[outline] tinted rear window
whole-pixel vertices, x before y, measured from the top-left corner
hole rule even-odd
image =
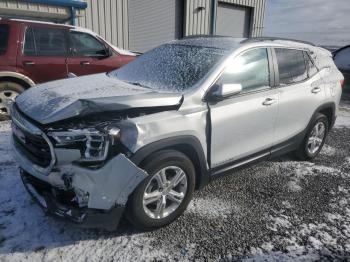
[[[65,56],[66,52],[65,31],[61,29],[51,28],[28,28],[25,37],[24,54],[30,56]]]
[[[307,79],[307,71],[303,51],[291,49],[285,49],[275,48],[277,58],[279,73],[279,79],[280,85],[287,85],[300,82]]]
[[[0,55],[4,54],[6,51],[8,45],[9,31],[9,26],[7,25],[0,25]]]

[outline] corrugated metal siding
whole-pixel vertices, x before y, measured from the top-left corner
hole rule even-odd
[[[185,34],[188,35],[209,34],[210,32],[211,8],[212,8],[211,3],[212,0],[186,0],[186,12],[185,19],[186,17]],[[252,7],[253,10],[251,28],[251,32],[250,36],[254,37],[261,36],[263,29],[265,12],[266,4],[266,0],[218,0],[221,2],[239,5]],[[203,7],[206,9],[202,9],[199,11],[198,7]]]
[[[83,27],[86,27],[94,31],[99,34],[107,40],[116,45],[123,48],[129,48],[129,21],[128,0],[86,0],[88,7],[86,10],[79,10],[78,15],[77,24]],[[184,26],[184,36],[191,35],[210,34],[211,28],[212,2],[213,0],[182,0],[185,1]],[[252,8],[250,36],[254,37],[261,36],[263,31],[264,20],[266,4],[266,0],[215,0],[215,1],[233,4],[237,5],[248,6]],[[8,0],[5,2],[10,2],[14,0]],[[180,0],[172,0],[176,1]]]
[[[186,0],[185,15],[185,35],[189,35],[210,34],[210,24],[211,4],[211,0]]]
[[[251,36],[254,37],[262,36],[263,27],[264,23],[265,10],[266,6],[266,0],[219,0],[220,2],[224,2],[239,5],[248,6],[253,7],[253,11],[252,22],[251,27],[252,25],[251,32]]]
[[[182,0],[129,0],[129,49],[144,52],[165,42],[184,37],[183,36],[183,20],[184,8]]]
[[[220,2],[217,9],[216,30],[216,34],[225,36],[242,37],[249,37],[251,25],[252,7],[243,6]]]
[[[53,6],[46,4],[29,3],[19,0],[0,0],[0,16],[6,16],[20,18],[35,18],[43,20],[66,19],[70,17],[70,12],[68,8],[64,7],[57,6]]]
[[[108,41],[117,46],[123,48],[128,48],[129,44],[128,41],[129,36],[128,33],[128,0],[86,0],[88,6],[86,10],[79,10],[77,14],[78,15],[77,24],[82,27],[85,27],[95,32],[100,35]]]

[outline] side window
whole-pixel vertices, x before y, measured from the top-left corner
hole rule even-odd
[[[276,48],[275,51],[276,53],[279,72],[279,79],[280,85],[287,85],[300,82],[308,78],[307,71],[304,58],[303,51],[291,49]]]
[[[106,55],[106,51],[105,47],[102,43],[92,36],[88,34],[84,33],[76,32],[71,32],[70,35],[71,43],[71,47],[73,51],[73,54],[77,56],[84,56],[93,57],[104,56]]]
[[[31,56],[35,56],[36,54],[34,39],[34,37],[33,30],[31,28],[27,28],[26,30],[25,37],[24,51],[24,55]]]
[[[61,29],[49,28],[29,28],[26,30],[24,50],[24,55],[47,56],[66,56],[65,31]]]
[[[4,54],[6,51],[8,45],[9,31],[9,26],[4,24],[2,25],[0,25],[0,55]]]
[[[314,76],[318,71],[318,70],[314,64],[311,58],[307,52],[304,52],[304,57],[305,59],[308,72],[308,76],[309,78]]]
[[[235,58],[228,66],[225,70],[220,79],[218,83],[225,84],[241,84],[243,89],[243,93],[265,89],[270,86],[269,71],[268,57],[267,53],[267,49],[263,48],[259,49],[255,49],[247,52]]]

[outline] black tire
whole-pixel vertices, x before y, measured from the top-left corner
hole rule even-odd
[[[25,91],[24,87],[19,84],[14,82],[2,81],[0,83],[0,93],[7,92],[5,91],[14,92],[20,94],[24,91]],[[1,107],[0,110],[2,110],[2,112],[0,112],[0,121],[9,120],[9,115],[7,111],[7,109],[5,113]],[[1,103],[2,101],[0,101],[0,105]],[[0,99],[1,100],[1,97]]]
[[[327,117],[325,115],[318,113],[314,119],[313,119],[309,128],[306,133],[305,137],[302,143],[297,151],[295,151],[295,154],[298,159],[305,161],[310,161],[314,159],[319,153],[321,151],[326,139],[329,129],[329,121]],[[308,149],[308,141],[313,129],[319,122],[323,123],[325,127],[325,134],[324,136],[321,144],[317,151],[313,153],[310,153]]]
[[[129,198],[126,209],[126,218],[137,228],[143,230],[151,230],[162,227],[169,224],[178,218],[186,209],[192,197],[195,187],[195,169],[190,159],[182,153],[174,150],[163,150],[153,154],[144,161],[143,169],[146,170],[149,175],[135,190]],[[143,207],[143,196],[149,182],[158,171],[169,166],[176,166],[181,168],[185,172],[187,179],[187,191],[185,196],[178,208],[166,217],[158,219],[152,218],[147,215]]]

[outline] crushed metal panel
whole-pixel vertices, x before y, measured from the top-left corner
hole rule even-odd
[[[122,142],[130,151],[135,152],[144,146],[157,141],[168,138],[185,135],[190,135],[199,139],[206,158],[207,156],[207,133],[206,135],[207,114],[208,110],[205,104],[195,108],[177,111],[167,111],[135,118],[123,122],[122,130],[129,135],[126,137],[122,135]]]
[[[82,77],[53,81],[27,90],[16,99],[16,103],[20,110],[30,116],[36,121],[45,124],[74,117],[79,115],[80,117],[95,113],[128,110],[126,109],[161,107],[180,105],[182,98],[182,94],[157,91],[132,85],[107,76],[106,74],[97,74]],[[66,88],[69,86],[73,88]]]
[[[121,154],[111,160],[103,167],[97,170],[89,170],[85,168],[81,168],[76,166],[68,167],[67,169],[62,168],[63,173],[66,173],[72,177],[72,187],[76,190],[81,190],[89,194],[88,207],[89,208],[109,210],[116,205],[125,205],[129,196],[139,184],[142,181],[147,177],[147,173],[143,170],[139,168],[122,154]]]

